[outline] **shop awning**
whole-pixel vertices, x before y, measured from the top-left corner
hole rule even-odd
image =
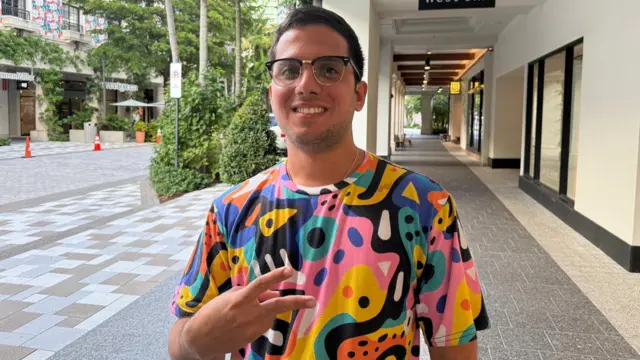
[[[125,101],[109,104],[113,106],[124,107],[161,107],[165,105],[162,103],[145,103],[132,99],[125,100]]]

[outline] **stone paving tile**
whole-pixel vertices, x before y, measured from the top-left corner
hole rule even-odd
[[[2,360],[19,360],[23,359],[27,356],[35,351],[35,349],[15,346],[1,345],[0,343],[0,354],[2,354]]]
[[[68,226],[77,227],[89,222],[86,217],[93,216],[106,217],[121,212],[127,211],[139,206],[141,203],[139,183],[128,184],[62,200],[45,203],[33,208],[27,208],[10,212],[0,213],[0,230],[5,232],[0,238],[0,245],[20,245],[39,240],[45,237],[69,230]],[[74,241],[72,237],[66,241]]]
[[[0,344],[28,347],[44,351],[33,356],[47,356],[105,321],[154,287],[157,283],[175,274],[179,267],[184,268],[184,258],[200,230],[212,199],[228,187],[217,186],[210,189],[187,195],[172,202],[139,212],[127,217],[128,223],[119,225],[120,219],[57,241],[46,249],[38,248],[0,261],[0,294],[22,300],[18,301],[9,299],[0,300],[0,321],[7,320],[0,323]],[[162,224],[163,216],[176,218],[172,225],[164,230],[157,224]],[[127,231],[131,228],[144,230],[138,233]],[[149,248],[158,250],[150,252],[140,251]],[[185,212],[185,208],[199,209]],[[148,224],[140,223],[145,218]],[[162,232],[170,232],[170,237]],[[140,233],[144,233],[144,238],[140,238]]]

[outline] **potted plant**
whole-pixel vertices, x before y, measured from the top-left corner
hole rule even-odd
[[[140,120],[135,123],[134,127],[136,134],[136,142],[139,143],[144,143],[145,139],[146,131],[146,123]]]

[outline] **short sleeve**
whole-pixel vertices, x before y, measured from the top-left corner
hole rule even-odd
[[[214,205],[207,213],[205,224],[195,244],[171,303],[172,312],[180,318],[192,315],[208,302],[231,287],[231,281],[227,247],[221,226]]]
[[[481,289],[479,276],[471,253],[463,235],[454,199],[449,193],[443,192],[448,195],[442,203],[435,203],[435,213],[430,224],[423,224],[430,228],[427,244],[427,262],[419,277],[416,311],[418,323],[422,330],[427,344],[432,347],[439,347],[461,345],[477,339],[477,331],[489,328],[489,321]]]

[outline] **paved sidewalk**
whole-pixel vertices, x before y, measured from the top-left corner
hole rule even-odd
[[[86,187],[93,187],[134,178],[148,176],[148,166],[153,155],[153,147],[147,145],[106,151],[70,153],[48,156],[41,156],[28,159],[16,159],[0,160],[0,208],[6,205],[15,205],[22,208],[22,202],[39,198],[45,198],[55,194],[70,192],[63,197],[70,197],[84,193]],[[36,204],[51,201],[51,199],[38,200]]]
[[[518,188],[519,169],[493,169],[477,166],[474,161],[470,161],[458,146],[448,145],[449,152],[468,165],[473,172],[483,181],[535,238],[586,296],[585,298],[592,302],[635,349],[640,353],[640,274],[628,272],[605,254],[588,240],[567,225],[549,211]]]
[[[195,240],[204,224],[206,212],[215,196],[226,190],[227,186],[219,185],[212,188],[187,195],[175,200],[108,223],[104,225],[0,261],[0,352],[2,360],[21,359],[30,354],[30,359],[44,359],[85,334],[122,309],[155,286],[159,282],[183,270]]]
[[[14,245],[22,245],[36,241],[49,236],[82,226],[93,221],[130,210],[141,205],[140,184],[136,183],[124,185],[62,200],[49,202],[40,205],[6,213],[0,212],[0,254],[7,248]]]
[[[65,142],[31,142],[31,152],[33,157],[64,154],[71,153],[93,151],[94,145],[93,143],[89,144]],[[25,140],[13,140],[10,146],[0,146],[0,160],[23,158],[25,151]],[[152,147],[154,143],[148,143],[140,144],[133,142],[128,143],[117,144],[105,143],[101,143],[101,149],[105,150],[126,148],[135,147]]]

